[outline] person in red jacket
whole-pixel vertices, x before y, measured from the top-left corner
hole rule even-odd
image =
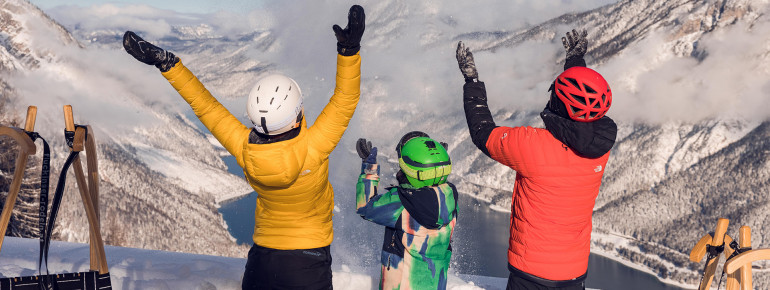
[[[484,154],[516,171],[512,202],[508,256],[509,279],[507,289],[585,289],[592,225],[592,213],[610,151],[615,141],[618,126],[606,115],[612,101],[612,94],[609,86],[601,75],[587,67],[583,57],[587,49],[586,31],[578,32],[574,30],[562,39],[567,55],[564,71],[555,80],[550,89],[550,100],[540,115],[545,125],[545,129],[528,127],[505,127],[496,125],[487,104],[485,85],[480,81],[471,52],[462,42],[458,43],[457,58],[460,69],[465,78],[464,93],[464,109],[472,141]]]

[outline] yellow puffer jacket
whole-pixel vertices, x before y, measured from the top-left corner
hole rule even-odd
[[[267,144],[249,144],[248,139],[251,128],[244,125],[216,100],[200,82],[180,61],[171,69],[163,74],[169,82],[190,105],[196,115],[215,137],[235,158],[244,171],[247,180],[258,195],[255,214],[254,243],[264,247],[281,250],[318,248],[330,245],[333,239],[332,216],[334,192],[328,178],[328,157],[343,135],[358,103],[360,92],[360,55],[350,56],[337,55],[337,73],[334,94],[313,125],[309,129],[303,119],[300,134],[293,139]]]

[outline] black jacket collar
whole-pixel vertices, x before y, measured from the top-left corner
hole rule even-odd
[[[594,122],[579,122],[560,116],[546,107],[540,115],[544,122],[547,130],[557,139],[573,150],[581,156],[589,158],[598,158],[609,152],[614,145],[617,133],[617,126],[613,120],[606,116]]]

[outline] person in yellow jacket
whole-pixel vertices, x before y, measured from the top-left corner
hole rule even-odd
[[[333,239],[332,216],[334,193],[328,178],[328,158],[345,131],[357,105],[360,93],[360,42],[365,26],[365,15],[362,6],[355,5],[350,8],[347,27],[332,26],[338,41],[336,85],[333,96],[311,127],[307,128],[300,89],[295,81],[283,75],[270,75],[259,80],[249,94],[247,113],[254,126],[250,128],[244,125],[216,100],[196,77],[182,63],[174,54],[151,44],[130,31],[125,32],[123,43],[125,50],[139,61],[158,67],[166,79],[190,105],[196,115],[220,143],[232,154],[243,169],[248,182],[258,194],[255,215],[254,244],[249,252],[242,285],[243,289],[332,289],[331,257],[329,247]]]

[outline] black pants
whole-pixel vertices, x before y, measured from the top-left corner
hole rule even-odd
[[[242,289],[314,289],[323,290],[332,289],[332,276],[331,265],[332,259],[329,246],[313,249],[291,250],[279,250],[262,247],[254,244],[249,252],[242,283]]]
[[[507,285],[506,290],[585,290],[585,284],[584,282],[574,285],[563,287],[550,287],[539,284],[510,273]]]

